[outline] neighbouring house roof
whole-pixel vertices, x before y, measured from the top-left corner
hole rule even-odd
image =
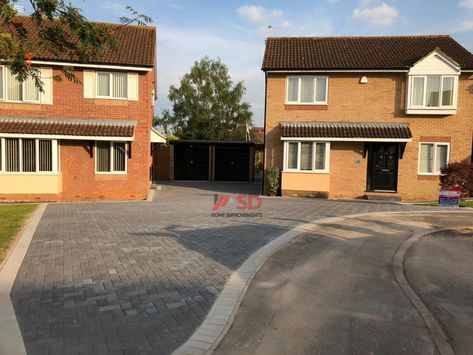
[[[280,124],[282,131],[282,137],[307,138],[364,139],[411,139],[412,135],[408,124],[398,123],[359,123],[337,122],[281,122]]]
[[[116,46],[101,51],[95,58],[88,60],[87,64],[100,64],[117,65],[138,66],[153,67],[155,62],[156,30],[155,26],[134,26],[130,25],[126,26],[108,23],[98,23],[100,26],[104,26],[113,30],[116,42]],[[45,48],[38,48],[33,53],[33,60],[52,61],[78,63],[81,62],[69,53],[65,52],[57,56]],[[32,18],[28,16],[17,16],[16,20],[22,22],[28,33],[27,41],[35,46],[39,42],[39,30],[36,26]],[[0,22],[0,28],[4,26],[3,22]]]
[[[111,137],[118,138],[123,138],[127,140],[133,139],[136,121],[127,120],[120,121],[110,120],[88,119],[47,118],[26,118],[0,117],[0,134],[31,135],[59,136],[78,137],[102,137],[107,138]]]
[[[263,71],[274,70],[407,70],[418,61],[436,49],[457,62],[462,69],[473,69],[473,55],[451,37],[447,35],[432,35],[430,36],[406,36],[342,37],[271,37],[267,39],[265,52],[262,67]]]
[[[156,129],[157,128],[152,127],[151,130],[151,140],[150,138],[151,143],[166,143],[167,139],[167,136]]]

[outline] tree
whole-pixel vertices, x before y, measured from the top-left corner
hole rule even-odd
[[[171,86],[168,97],[172,103],[172,111],[164,110],[161,117],[156,117],[155,123],[168,133],[172,133],[181,138],[209,140],[245,140],[253,125],[251,108],[248,103],[242,102],[242,98],[246,91],[243,82],[233,83],[229,75],[227,66],[219,60],[213,60],[206,57],[196,62],[189,72],[181,79],[179,87]]]
[[[15,7],[18,0],[0,0],[0,59],[9,63],[12,74],[17,75],[19,81],[23,81],[30,77],[34,79],[37,87],[42,91],[42,82],[38,70],[30,66],[34,58],[34,53],[41,49],[46,50],[56,56],[65,52],[82,62],[86,62],[98,54],[103,50],[114,46],[114,36],[121,27],[133,24],[144,25],[152,21],[150,17],[138,13],[132,7],[127,7],[131,14],[131,18],[125,17],[120,18],[120,25],[109,26],[88,21],[81,13],[80,9],[62,0],[30,0],[29,2],[33,10],[31,14],[32,21],[38,35],[34,41],[30,41],[28,29]],[[72,70],[63,68],[62,74],[67,79],[78,82]],[[54,80],[62,80],[62,75],[54,76]]]

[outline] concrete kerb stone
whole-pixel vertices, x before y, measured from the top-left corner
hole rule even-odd
[[[29,220],[21,233],[17,242],[7,257],[0,271],[0,354],[5,355],[26,355],[26,352],[21,333],[10,297],[11,290],[17,274],[25,256],[36,229],[48,204],[40,204]]]
[[[317,225],[337,222],[347,219],[357,218],[366,216],[381,215],[441,213],[450,213],[454,214],[465,213],[473,213],[473,211],[448,210],[426,211],[418,210],[420,211],[407,211],[362,213],[349,215],[338,217],[329,217],[318,219],[308,223],[303,224],[286,232],[280,236],[253,253],[231,276],[203,322],[193,334],[186,342],[173,352],[173,355],[200,354],[211,354],[218,346],[230,328],[240,305],[252,280],[257,272],[268,258],[278,250],[295,238],[305,232],[310,231]],[[209,340],[211,336],[215,337],[213,341],[201,342],[202,336]],[[228,307],[228,301],[234,301],[233,306]],[[441,352],[442,355],[449,355],[454,353]],[[432,230],[425,232],[425,234],[432,233]]]
[[[392,266],[396,281],[406,296],[410,301],[423,319],[435,343],[438,350],[441,355],[453,355],[454,353],[453,349],[448,341],[448,337],[443,330],[441,324],[436,319],[424,303],[411,287],[404,273],[404,257],[411,246],[422,238],[435,233],[445,231],[451,230],[451,228],[445,228],[421,232],[414,234],[399,247],[394,256]]]

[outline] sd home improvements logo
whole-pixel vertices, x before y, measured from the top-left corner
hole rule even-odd
[[[214,194],[214,205],[212,210],[211,217],[227,217],[232,218],[236,217],[240,218],[244,218],[248,217],[253,218],[258,217],[262,217],[262,212],[247,212],[250,211],[255,211],[260,209],[262,205],[262,200],[261,196],[256,195],[252,195],[240,194],[233,197],[229,195]],[[239,212],[226,212],[220,211],[225,207],[230,204],[228,203],[234,204],[236,208]]]

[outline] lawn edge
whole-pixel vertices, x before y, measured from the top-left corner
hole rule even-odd
[[[3,268],[7,261],[7,260],[17,244],[19,240],[25,229],[30,222],[34,214],[39,207],[39,203],[27,203],[32,205],[36,205],[36,207],[28,216],[26,220],[22,225],[20,229],[15,235],[12,239],[9,246],[7,247],[6,252],[4,258],[0,263],[0,273]]]
[[[11,248],[3,262],[0,271],[0,329],[3,329],[0,333],[0,354],[5,355],[26,355],[26,351],[21,332],[16,317],[10,295],[13,285],[20,267],[23,261],[32,239],[47,206],[47,204],[39,204],[32,214],[20,233],[15,243]]]

